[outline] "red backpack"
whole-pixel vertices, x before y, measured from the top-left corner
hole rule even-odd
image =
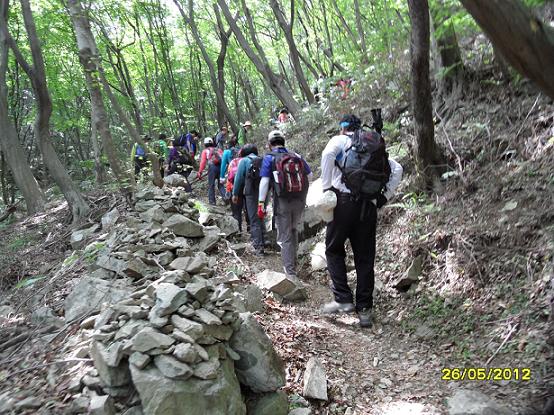
[[[219,166],[221,163],[221,156],[217,148],[213,147],[210,148],[207,158],[208,162],[208,163],[214,165]]]
[[[274,171],[277,175],[274,188],[278,197],[300,197],[303,195],[307,194],[308,186],[309,184],[303,161],[300,155],[295,153],[279,152],[273,152],[271,153],[274,157]]]

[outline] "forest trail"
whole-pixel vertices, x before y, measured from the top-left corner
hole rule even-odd
[[[428,415],[449,414],[447,401],[459,389],[478,391],[502,404],[523,411],[527,408],[520,398],[527,385],[517,382],[459,382],[442,380],[443,368],[464,367],[453,346],[464,342],[464,333],[460,331],[446,342],[432,330],[431,326],[442,323],[431,318],[419,320],[412,315],[414,304],[407,295],[396,295],[394,291],[383,285],[382,276],[395,272],[395,263],[387,261],[396,254],[386,243],[386,233],[393,233],[394,222],[378,226],[377,244],[376,279],[380,281],[374,295],[375,303],[373,325],[369,330],[360,328],[356,314],[325,316],[320,311],[321,306],[332,299],[327,270],[311,271],[308,254],[299,257],[299,277],[306,288],[307,298],[300,302],[281,302],[268,292],[265,301],[265,309],[257,315],[286,366],[287,382],[285,389],[287,393],[303,396],[303,377],[309,357],[319,358],[326,370],[329,401],[309,400],[314,414],[385,415]],[[257,274],[266,269],[281,272],[282,266],[279,252],[269,251],[262,259],[248,251],[240,257],[245,277],[255,284]],[[229,269],[231,258],[227,255],[218,259],[220,269]],[[203,187],[195,193],[206,203]],[[245,231],[238,238],[245,242],[249,241],[249,235]],[[350,287],[355,288],[353,274],[349,273]],[[324,234],[320,232],[314,239],[320,241]]]
[[[329,402],[310,401],[316,414],[400,415],[405,414],[424,415],[447,414],[447,400],[458,388],[477,390],[505,405],[511,404],[513,408],[524,409],[520,400],[523,384],[516,382],[449,382],[441,379],[445,367],[456,367],[456,357],[449,349],[452,345],[463,341],[463,333],[446,344],[442,344],[427,325],[421,324],[415,332],[407,329],[404,315],[409,304],[402,298],[394,298],[383,289],[375,298],[374,325],[369,329],[360,328],[356,314],[345,314],[337,316],[323,316],[318,309],[332,298],[326,273],[313,273],[309,271],[301,273],[301,279],[305,286],[308,297],[305,301],[296,303],[280,303],[269,296],[266,300],[266,309],[259,316],[276,349],[285,362],[287,375],[287,392],[302,395],[303,375],[309,357],[317,357],[322,361],[327,373]],[[253,273],[266,269],[281,270],[280,256],[273,252],[261,260],[257,257],[243,256],[243,260]]]

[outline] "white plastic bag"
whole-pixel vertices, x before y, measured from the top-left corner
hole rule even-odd
[[[333,211],[336,206],[337,202],[336,194],[334,192],[330,191],[323,192],[320,178],[311,183],[308,192],[306,203],[308,207],[313,209],[319,218],[327,223],[333,221]]]
[[[326,268],[327,264],[325,253],[325,243],[319,241],[310,254],[311,266],[312,270],[316,271],[317,270],[321,270]]]

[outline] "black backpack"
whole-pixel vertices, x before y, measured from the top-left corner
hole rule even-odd
[[[263,158],[258,156],[254,158],[251,158],[251,163],[249,168],[246,173],[245,178],[244,194],[247,195],[257,194],[259,187],[260,179],[261,181],[260,172]]]
[[[337,160],[335,163],[342,173],[342,181],[356,198],[369,200],[375,198],[384,188],[389,179],[391,171],[388,159],[385,142],[381,135],[375,131],[358,129],[351,138],[352,144],[345,152],[345,158],[339,163]]]

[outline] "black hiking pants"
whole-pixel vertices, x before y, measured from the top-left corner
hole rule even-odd
[[[243,197],[239,197],[237,202],[236,204],[231,201],[231,208],[232,216],[237,220],[239,228],[239,232],[242,232],[242,227],[243,217],[242,213],[244,209],[244,201]]]
[[[332,290],[336,301],[340,303],[354,303],[352,291],[348,285],[347,280],[345,241],[349,239],[352,247],[357,278],[355,307],[357,311],[373,307],[374,269],[376,234],[377,209],[373,202],[354,201],[348,193],[337,193],[337,205],[334,210],[333,221],[327,225],[326,234],[326,253],[327,265],[332,282]]]

